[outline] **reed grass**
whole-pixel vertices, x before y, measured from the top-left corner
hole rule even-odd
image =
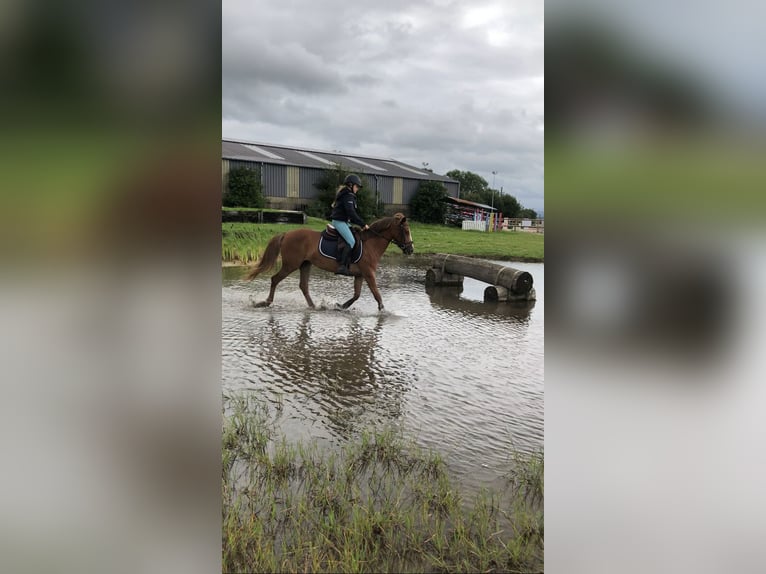
[[[275,224],[227,222],[222,224],[222,262],[248,264],[257,261],[260,257],[269,241],[274,235],[295,229],[307,227],[316,230],[322,230],[328,222],[315,218],[308,218],[307,224]]]
[[[541,572],[543,568],[543,502],[529,493],[542,493],[542,456],[513,459],[527,467],[510,472],[507,487],[498,491],[483,490],[476,496],[466,497],[449,475],[446,464],[438,453],[421,449],[398,432],[390,429],[367,430],[337,449],[321,448],[316,442],[290,441],[278,431],[279,404],[275,408],[254,394],[224,397],[222,465],[223,572]]]

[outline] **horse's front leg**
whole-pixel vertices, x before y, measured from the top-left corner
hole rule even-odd
[[[352,305],[360,297],[363,278],[362,276],[355,276],[354,281],[354,294],[352,298],[351,298],[341,305],[342,309],[346,309]]]
[[[377,286],[376,278],[374,273],[371,273],[365,277],[370,290],[378,304],[379,311],[383,310],[384,308],[381,295],[379,290]]]

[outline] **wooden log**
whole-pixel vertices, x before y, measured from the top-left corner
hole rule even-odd
[[[499,285],[495,285],[489,286],[484,290],[484,301],[489,302],[508,301],[509,295],[512,295],[507,288]]]
[[[491,286],[484,289],[484,302],[488,303],[520,301],[531,301],[536,300],[536,294],[534,289],[522,294],[515,294],[505,287],[498,285]]]
[[[437,254],[433,257],[432,264],[433,269],[439,269],[446,273],[468,276],[487,283],[504,287],[509,290],[515,295],[521,295],[529,292],[533,285],[533,279],[530,273],[483,260],[448,254]]]
[[[443,286],[458,286],[462,287],[463,283],[463,276],[445,272],[439,268],[429,268],[426,273],[426,287]]]

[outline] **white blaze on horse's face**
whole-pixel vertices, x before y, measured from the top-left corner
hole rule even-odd
[[[414,249],[414,244],[412,240],[411,232],[408,224],[404,223],[405,237],[405,248],[404,252],[408,255],[413,253]]]

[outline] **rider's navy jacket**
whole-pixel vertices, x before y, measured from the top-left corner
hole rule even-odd
[[[358,213],[357,208],[357,198],[355,193],[347,187],[344,187],[338,194],[335,201],[335,206],[332,211],[331,215],[331,219],[340,221],[351,222],[364,228],[365,223]]]

